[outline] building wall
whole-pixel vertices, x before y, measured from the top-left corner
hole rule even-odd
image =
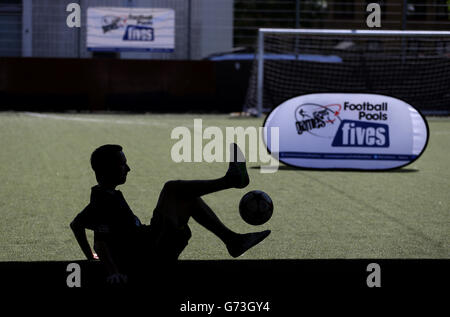
[[[176,49],[174,53],[121,53],[119,57],[138,59],[200,59],[212,53],[227,51],[236,46],[255,46],[256,42],[257,29],[261,27],[277,27],[292,28],[299,24],[302,28],[322,28],[367,29],[365,21],[367,15],[366,6],[372,0],[325,0],[317,3],[327,4],[320,8],[311,6],[312,0],[298,0],[300,10],[297,21],[296,0],[287,1],[235,0],[0,0],[0,56],[57,57],[89,58],[93,55],[86,50],[86,11],[89,6],[122,6],[171,8],[175,10],[176,18]],[[407,0],[408,8],[405,19],[404,0],[379,0],[382,5],[382,29],[431,30],[450,30],[450,14],[446,0]],[[67,13],[65,7],[72,2],[80,3],[82,10],[82,27],[71,29],[66,26]]]
[[[193,58],[202,58],[214,53],[222,52],[231,50],[233,47],[233,1],[227,0],[216,0],[212,1],[208,0],[193,0],[193,13],[192,18],[194,21],[194,35],[192,44],[194,44],[192,54]]]
[[[20,56],[22,48],[21,45],[21,34],[22,20],[21,22],[22,9],[21,2],[17,0],[11,0],[7,1],[0,1],[0,56]]]
[[[34,0],[32,4],[32,55],[35,57],[77,57],[77,31],[66,27],[66,8],[67,4],[65,1],[43,0]]]
[[[175,51],[171,53],[125,52],[120,53],[120,57],[126,59],[200,59],[210,54],[232,49],[233,27],[233,0],[101,0],[32,0],[32,22],[33,30],[32,49],[34,57],[49,57],[88,58],[92,57],[92,53],[87,51],[86,44],[86,34],[87,8],[99,6],[127,6],[138,7],[171,8],[175,10]],[[82,12],[82,28],[67,28],[66,23],[67,14],[66,7],[69,2],[76,2],[80,4]]]

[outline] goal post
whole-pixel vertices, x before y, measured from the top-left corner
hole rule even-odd
[[[432,110],[437,112],[450,113],[450,31],[361,30],[311,29],[275,29],[263,28],[258,31],[257,50],[244,106],[245,111],[251,110],[259,116],[264,112],[269,111],[287,99],[307,93],[326,92],[360,92],[384,94],[402,99],[422,110]]]

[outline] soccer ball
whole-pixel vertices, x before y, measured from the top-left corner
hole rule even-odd
[[[273,203],[269,195],[262,191],[258,190],[254,190],[245,194],[241,199],[239,205],[239,211],[241,216],[243,220],[249,224],[254,225],[261,225],[267,222],[271,217],[273,213]]]

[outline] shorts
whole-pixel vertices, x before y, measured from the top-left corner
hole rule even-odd
[[[143,225],[141,228],[138,240],[139,253],[152,262],[172,262],[176,261],[181,253],[188,244],[188,242],[192,235],[191,231],[188,225],[177,228],[173,224],[162,217],[154,213],[150,225]]]

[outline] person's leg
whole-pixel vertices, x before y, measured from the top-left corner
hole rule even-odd
[[[190,212],[193,219],[202,226],[213,233],[226,244],[230,243],[238,234],[231,230],[225,226],[214,212],[200,197],[196,198],[191,207]]]
[[[254,233],[240,234],[233,231],[223,224],[211,208],[199,197],[188,197],[183,195],[179,195],[179,181],[167,182],[161,193],[153,217],[152,222],[158,229],[159,234],[157,243],[163,248],[170,248],[178,242],[176,242],[177,236],[183,238],[188,230],[188,222],[191,217],[202,226],[213,233],[222,240],[231,256],[237,257],[266,238],[270,234],[269,230]],[[161,250],[160,254],[172,254],[171,250]],[[183,248],[187,245],[187,241],[179,241]],[[183,251],[179,249],[176,253],[175,258]]]
[[[211,209],[200,197],[207,194],[230,188],[242,188],[248,185],[249,180],[245,164],[245,159],[242,153],[236,144],[232,144],[231,152],[233,156],[230,161],[229,169],[224,177],[211,180],[179,180],[166,182],[161,192],[154,214],[154,218],[159,220],[159,223],[164,223],[165,229],[170,228],[170,231],[183,230],[188,223],[191,216],[201,225],[212,232],[224,242],[229,252],[233,257],[237,257],[269,235],[270,231],[266,231],[246,234],[239,234],[234,232],[225,226]],[[164,236],[166,230],[162,230],[162,236]]]
[[[185,195],[179,194],[185,187],[187,183],[193,183],[193,186],[203,187],[202,181],[170,181],[166,183],[161,192],[154,213],[155,216],[168,220],[175,228],[180,228],[188,224],[190,217],[193,217],[195,221],[215,234],[224,242],[233,237],[235,233],[226,227],[206,203],[199,197]]]
[[[156,210],[165,210],[165,214],[172,218],[173,222],[177,227],[187,223],[191,214],[190,210],[195,209],[189,206],[194,203],[196,198],[212,193],[231,188],[245,188],[249,183],[249,179],[246,167],[245,156],[236,144],[232,143],[230,146],[230,152],[231,156],[228,170],[224,176],[220,178],[208,180],[172,180],[165,183],[159,197]],[[212,215],[209,211],[208,215]]]
[[[200,198],[196,198],[190,213],[193,219],[205,228],[213,233],[222,240],[231,256],[237,257],[266,238],[270,234],[270,230],[266,230],[261,232],[242,234],[237,233],[231,230],[223,224],[211,208]]]
[[[230,146],[230,150],[231,156],[228,170],[224,176],[216,179],[206,180],[181,180],[166,182],[166,186],[176,187],[177,193],[180,196],[184,196],[189,198],[194,197],[200,197],[212,193],[231,188],[245,188],[249,183],[249,179],[246,167],[245,157],[242,152],[236,144],[232,143]]]

